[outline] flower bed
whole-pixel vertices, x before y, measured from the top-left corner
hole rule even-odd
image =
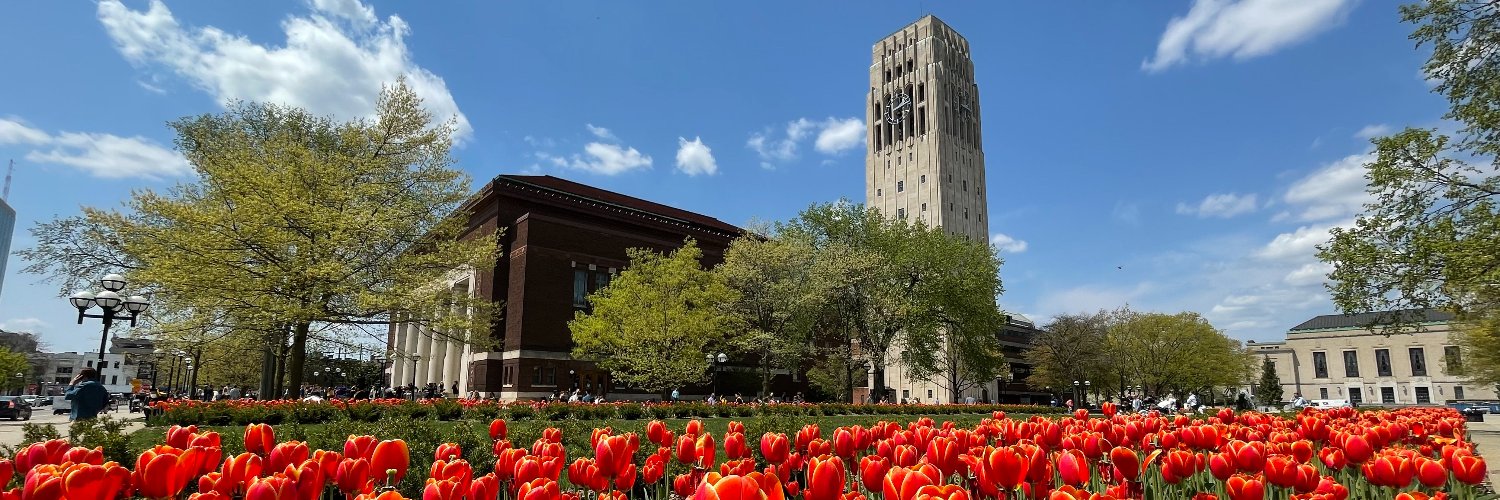
[[[314,449],[303,441],[278,439],[278,428],[256,423],[228,438],[243,442],[244,453],[229,455],[221,433],[173,426],[160,444],[139,454],[131,468],[107,461],[98,450],[72,447],[60,439],[23,447],[13,462],[0,459],[0,487],[10,488],[0,498],[308,499],[312,498],[462,500],[606,500],[688,498],[695,500],[864,500],[1090,499],[1299,500],[1481,498],[1485,464],[1465,438],[1464,419],[1454,410],[1430,408],[1388,411],[1308,410],[1291,417],[1225,411],[1204,419],[1156,415],[1116,415],[1106,407],[1107,418],[1093,418],[1081,413],[1054,420],[1038,416],[1016,421],[999,412],[970,427],[923,418],[905,425],[889,422],[824,430],[812,423],[791,434],[767,432],[757,436],[735,422],[716,435],[694,419],[677,428],[660,421],[647,422],[642,434],[595,428],[587,431],[588,451],[570,454],[564,439],[585,440],[557,427],[545,427],[532,443],[510,441],[512,426],[505,420],[490,421],[482,443],[440,443],[432,449],[410,449],[404,440],[350,434],[336,450]]]
[[[1031,414],[1065,413],[1061,408],[1025,405],[861,405],[834,403],[723,404],[711,405],[699,402],[659,403],[614,402],[604,404],[523,402],[505,403],[483,400],[455,399],[437,399],[410,401],[402,399],[305,401],[291,400],[262,401],[246,399],[209,402],[178,400],[153,403],[149,425],[244,425],[252,423],[278,424],[288,422],[311,424],[342,420],[375,421],[385,418],[409,420],[489,420],[499,418],[510,420],[626,420],[723,417],[728,418],[747,418],[768,415],[798,416],[867,415],[934,415],[989,414],[996,411]]]

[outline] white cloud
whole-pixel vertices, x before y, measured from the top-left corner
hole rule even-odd
[[[1003,233],[995,233],[990,240],[991,245],[1003,252],[1014,253],[1021,253],[1026,251],[1029,245],[1026,241],[1017,239]]]
[[[1256,194],[1241,195],[1234,193],[1209,195],[1195,206],[1180,202],[1175,209],[1178,214],[1189,215],[1195,215],[1201,218],[1213,217],[1228,218],[1255,211],[1258,205]]]
[[[1256,252],[1255,256],[1261,259],[1277,261],[1303,261],[1312,257],[1316,252],[1316,246],[1327,242],[1330,237],[1329,232],[1335,225],[1325,225],[1301,226],[1294,231],[1279,234]]]
[[[1295,286],[1320,285],[1326,281],[1327,276],[1333,269],[1333,265],[1322,262],[1309,262],[1290,272],[1285,276],[1283,280],[1286,284]]]
[[[600,139],[611,141],[618,141],[618,138],[611,133],[609,129],[602,127],[598,127],[591,124],[586,124],[586,128],[590,131],[589,132]]]
[[[1112,210],[1111,216],[1117,220],[1132,225],[1138,225],[1140,222],[1140,208],[1138,203],[1119,201]]]
[[[1293,183],[1282,198],[1288,204],[1299,207],[1300,212],[1290,216],[1300,221],[1311,222],[1345,218],[1362,211],[1362,205],[1374,199],[1367,191],[1368,183],[1365,177],[1365,165],[1375,159],[1371,154],[1351,155],[1327,164]]]
[[[29,126],[14,118],[0,118],[0,145],[9,144],[20,144],[37,145],[47,143],[50,139],[49,134]]]
[[[319,115],[332,115],[347,119],[371,116],[381,87],[403,77],[438,120],[451,120],[459,138],[467,137],[472,130],[442,78],[415,64],[403,38],[410,33],[408,25],[396,15],[379,22],[372,8],[356,0],[310,0],[311,12],[303,16],[291,15],[280,24],[286,39],[282,46],[264,45],[215,27],[183,27],[160,0],[153,0],[144,11],[131,10],[118,0],[102,0],[96,14],[122,55],[135,65],[172,72],[222,102],[237,99],[299,106]]]
[[[4,330],[14,332],[22,332],[35,333],[50,326],[50,324],[36,317],[26,317],[24,318],[14,318],[0,323],[0,330]]]
[[[618,139],[605,128],[586,124],[589,131],[599,137],[608,136],[612,142],[591,142],[585,145],[582,154],[574,154],[569,157],[558,156],[543,152],[534,152],[536,157],[555,166],[590,172],[603,175],[616,175],[634,170],[650,168],[653,163],[652,158],[631,147],[616,143]]]
[[[746,143],[747,147],[756,152],[761,160],[761,167],[769,169],[774,168],[780,163],[789,162],[798,159],[800,143],[815,133],[814,147],[818,152],[828,155],[838,154],[863,144],[865,129],[863,120],[856,118],[838,118],[830,117],[820,122],[815,122],[806,118],[799,118],[787,123],[781,135],[770,128],[752,134]]]
[[[191,172],[191,167],[180,154],[143,137],[123,137],[102,133],[60,132],[54,135],[28,126],[18,120],[0,118],[0,145],[19,144],[34,147],[24,156],[28,161],[69,166],[82,170],[96,177],[107,178],[121,178],[134,177],[152,179],[182,175]]]
[[[856,118],[837,119],[830,117],[823,123],[815,142],[815,148],[820,152],[827,154],[836,154],[864,144],[866,127],[862,119]]]
[[[1363,127],[1353,135],[1355,138],[1366,139],[1388,135],[1394,130],[1388,124],[1371,124]]]
[[[676,154],[676,166],[678,170],[691,176],[701,174],[712,175],[717,172],[717,165],[710,148],[703,143],[700,137],[696,137],[691,141],[679,136],[679,149]]]
[[[1194,0],[1188,14],[1170,19],[1160,39],[1154,57],[1142,62],[1142,69],[1149,72],[1159,71],[1194,60],[1208,60],[1229,57],[1239,61],[1265,55],[1306,40],[1341,23],[1359,0]]]

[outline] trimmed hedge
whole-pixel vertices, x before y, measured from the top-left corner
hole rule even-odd
[[[587,421],[700,418],[749,418],[765,416],[804,417],[854,415],[889,416],[933,416],[975,414],[987,415],[997,411],[1025,414],[1065,414],[1064,408],[1028,405],[909,405],[822,403],[776,404],[709,404],[702,402],[655,403],[615,402],[601,404],[520,402],[508,403],[478,400],[440,399],[414,401],[388,400],[335,400],[316,402],[286,400],[274,401],[232,400],[211,402],[173,401],[156,403],[146,424],[153,426],[178,425],[241,426],[252,423],[284,424],[318,424],[343,421],[376,422],[387,420],[489,421],[498,418],[514,421],[540,420],[554,422],[577,420]]]

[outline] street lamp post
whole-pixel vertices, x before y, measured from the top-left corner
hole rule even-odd
[[[1084,384],[1085,387],[1083,395],[1083,401],[1084,407],[1088,408],[1088,393],[1091,389],[1091,381],[1085,379]]]
[[[705,359],[712,370],[713,384],[713,394],[717,395],[719,391],[719,372],[721,371],[722,365],[728,361],[727,355],[721,352],[716,355],[712,354],[706,354]]]
[[[126,282],[123,276],[111,273],[100,279],[99,283],[105,290],[96,294],[86,291],[79,291],[70,297],[70,302],[78,311],[77,324],[83,324],[85,318],[97,318],[102,320],[103,327],[98,358],[102,366],[110,328],[115,321],[128,321],[133,328],[138,316],[149,307],[149,303],[145,298],[138,295],[123,298],[117,293],[125,288]],[[101,314],[90,314],[86,312],[96,305],[101,308]],[[120,312],[125,312],[129,315],[116,315]]]
[[[1079,380],[1073,380],[1073,395],[1072,399],[1076,402],[1081,400],[1080,395],[1081,388],[1081,384]]]

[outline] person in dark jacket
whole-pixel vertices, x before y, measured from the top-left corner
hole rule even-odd
[[[70,421],[93,419],[107,406],[109,399],[109,392],[99,381],[99,374],[94,368],[83,368],[72,381],[65,393],[65,399],[72,402],[70,417]]]

